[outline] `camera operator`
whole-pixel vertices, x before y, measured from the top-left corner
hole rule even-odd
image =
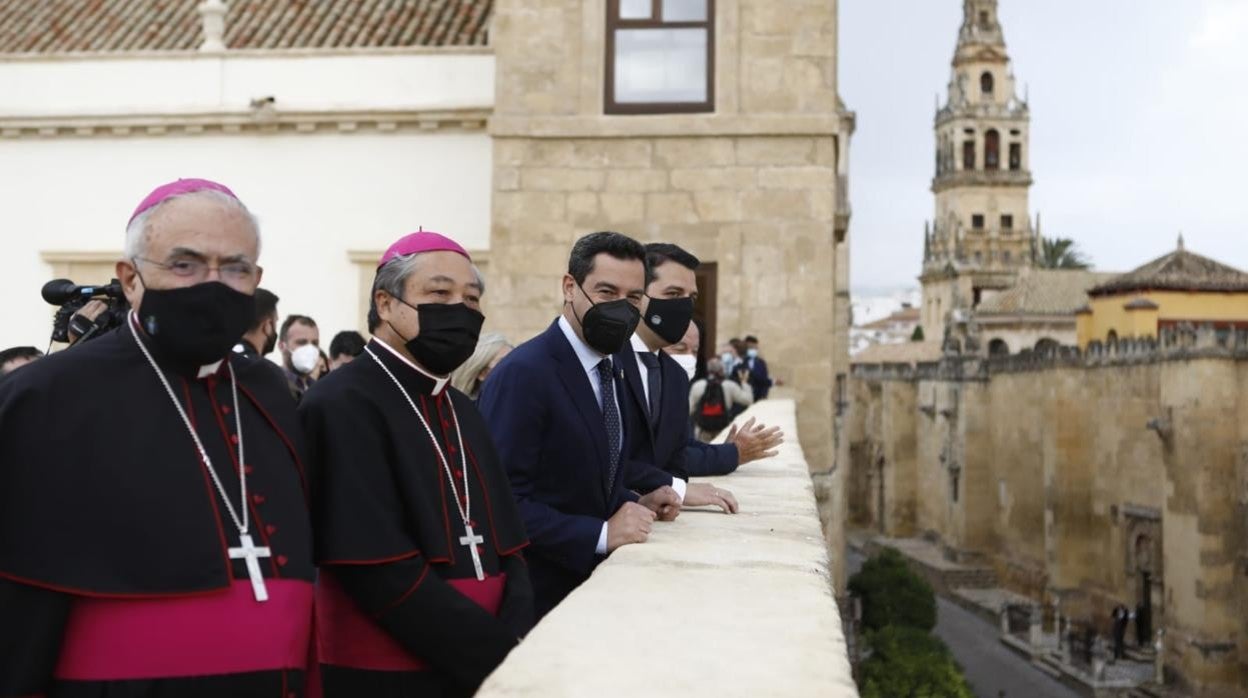
[[[109,309],[109,305],[104,301],[96,299],[90,301],[80,310],[73,314],[67,327],[67,332],[70,346],[74,344],[96,324],[101,315]]]

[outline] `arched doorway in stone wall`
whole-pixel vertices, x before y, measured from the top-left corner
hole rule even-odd
[[[1164,610],[1164,567],[1162,563],[1161,512],[1151,508],[1128,506],[1124,507],[1126,535],[1127,580],[1132,593],[1136,618],[1135,623],[1137,644],[1146,645],[1150,642],[1154,630],[1161,626]]]

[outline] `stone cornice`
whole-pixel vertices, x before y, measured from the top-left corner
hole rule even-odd
[[[246,58],[299,58],[401,56],[493,55],[493,48],[486,46],[462,46],[440,47],[417,46],[413,47],[372,47],[257,49],[228,49],[224,51],[123,51],[24,53],[0,53],[0,62],[9,63],[66,62],[146,60],[166,60],[173,59],[188,60]]]
[[[625,138],[670,137],[791,136],[837,136],[853,128],[853,116],[825,113],[804,115],[767,114],[759,115],[683,114],[606,116],[602,115],[580,116],[533,117],[496,115],[490,119],[489,131],[492,136],[500,138]]]
[[[0,116],[0,139],[145,135],[149,136],[257,132],[265,133],[288,132],[302,133],[331,132],[347,133],[361,131],[393,132],[402,130],[425,131],[479,131],[484,129],[490,115],[489,108],[463,108],[442,110],[365,110],[285,111],[248,110],[188,112],[176,114],[122,114],[22,116]]]
[[[108,251],[47,250],[39,252],[43,262],[50,265],[63,264],[89,264],[112,263],[122,259],[123,255],[122,250]]]

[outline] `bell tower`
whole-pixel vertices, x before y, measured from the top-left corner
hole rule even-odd
[[[1030,223],[1029,192],[1032,181],[1029,165],[1029,106],[1018,96],[995,0],[964,0],[964,16],[959,32],[945,102],[935,113],[935,174],[930,187],[935,196],[935,217],[925,228],[922,321],[927,337],[941,339],[950,312],[973,310],[985,295],[1013,286],[1020,269],[1032,266],[1038,225]]]

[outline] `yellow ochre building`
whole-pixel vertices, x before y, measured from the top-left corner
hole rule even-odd
[[[1077,334],[1079,347],[1086,350],[1094,341],[1110,345],[1127,338],[1157,338],[1159,330],[1186,324],[1197,326],[1209,324],[1218,330],[1248,329],[1248,273],[1186,250],[1181,235],[1177,249],[1130,272],[1116,277],[1090,290],[1088,304],[1077,311]]]

